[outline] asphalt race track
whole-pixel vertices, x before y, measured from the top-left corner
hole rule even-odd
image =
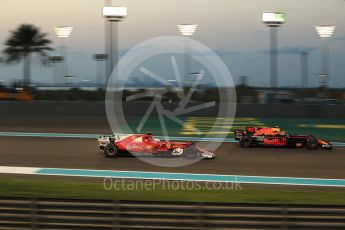
[[[144,171],[154,171],[177,172],[226,174],[247,175],[274,176],[309,177],[334,178],[345,179],[345,174],[344,167],[345,163],[344,152],[345,148],[338,148],[333,151],[321,151],[323,150],[312,151],[304,149],[265,149],[261,148],[243,149],[235,144],[226,143],[221,145],[216,152],[217,158],[213,160],[204,160],[189,166],[178,168],[165,168],[153,166],[133,157],[122,157],[114,159],[105,158],[101,152],[96,148],[96,140],[84,139],[49,138],[27,137],[0,137],[0,148],[1,166],[16,166],[45,167],[99,169],[123,170]]]
[[[93,139],[59,138],[33,137],[0,137],[0,166],[40,167],[68,168],[83,169],[97,169],[120,170],[173,172],[245,175],[323,178],[345,179],[345,148],[338,147],[331,151],[320,150],[312,151],[305,149],[290,149],[260,148],[242,149],[237,144],[223,143],[216,151],[217,157],[213,160],[203,160],[195,164],[178,168],[168,168],[153,166],[133,157],[122,157],[114,159],[105,158],[97,148],[97,141]],[[67,119],[50,117],[44,118],[22,118],[11,117],[6,121],[2,120],[0,124],[2,128],[1,131],[14,132],[60,132],[71,133],[75,132],[82,133],[109,133],[106,120],[99,117],[76,117]]]

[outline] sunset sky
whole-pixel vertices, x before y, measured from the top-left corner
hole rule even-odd
[[[320,51],[321,41],[314,28],[315,25],[337,25],[336,31],[330,42],[331,58],[331,77],[330,84],[334,87],[345,87],[345,1],[341,0],[173,0],[113,0],[113,5],[119,5],[128,7],[128,16],[120,25],[120,49],[126,51],[141,42],[154,37],[170,35],[179,35],[176,25],[182,23],[193,23],[198,24],[198,28],[193,37],[220,54],[236,81],[240,75],[246,75],[250,85],[261,86],[267,86],[269,81],[269,56],[267,52],[269,45],[269,36],[268,29],[261,23],[261,16],[263,12],[284,12],[286,16],[286,23],[279,30],[279,86],[298,86],[300,81],[300,51],[306,50],[310,52],[310,67],[309,86],[318,86],[318,80],[315,76],[320,71]],[[96,64],[92,58],[93,53],[104,53],[104,19],[102,15],[103,0],[1,0],[0,29],[1,50],[6,39],[17,26],[23,23],[29,23],[40,27],[53,42],[52,47],[59,47],[59,41],[54,34],[54,27],[65,25],[73,26],[74,30],[67,42],[69,53],[69,72],[80,79],[88,79],[92,81],[96,80]],[[52,67],[42,67],[37,60],[33,60],[32,75],[34,81],[51,82],[52,74]],[[0,80],[21,79],[22,75],[22,68],[20,64],[7,65],[0,64]]]

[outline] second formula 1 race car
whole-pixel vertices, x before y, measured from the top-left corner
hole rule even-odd
[[[312,135],[292,135],[284,131],[281,131],[279,127],[270,128],[268,127],[258,128],[260,127],[247,127],[246,130],[234,130],[235,140],[239,141],[240,146],[246,148],[254,146],[275,147],[284,147],[301,148],[305,147],[311,150],[315,150],[319,148],[329,150],[333,148],[332,144],[330,142],[316,138]]]
[[[98,142],[100,149],[102,149],[106,157],[113,158],[120,156],[122,154],[128,154],[136,156],[142,156],[165,157],[183,157],[189,159],[201,158],[204,159],[211,159],[215,158],[215,154],[209,151],[198,147],[191,142],[179,142],[165,141],[155,138],[150,134],[115,134],[111,136],[102,136],[98,138]]]

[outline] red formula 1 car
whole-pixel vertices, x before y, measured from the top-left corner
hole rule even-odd
[[[333,148],[331,143],[324,140],[318,139],[311,135],[291,135],[277,127],[273,128],[263,127],[265,128],[253,127],[247,127],[246,130],[234,130],[235,140],[239,141],[240,146],[246,148],[254,146],[275,147],[289,147],[300,148],[305,147],[311,150],[315,150],[319,148],[326,149],[331,149]]]
[[[200,158],[205,159],[212,159],[216,157],[214,153],[200,148],[196,146],[191,142],[180,142],[162,141],[153,137],[151,134],[115,134],[111,136],[102,136],[98,138],[99,147],[103,150],[106,157],[113,158],[120,156],[122,154],[128,154],[136,156],[145,156],[168,157],[184,157],[188,159]]]

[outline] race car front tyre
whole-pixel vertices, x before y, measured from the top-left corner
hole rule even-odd
[[[107,144],[104,149],[104,155],[109,158],[114,158],[118,156],[119,151],[117,146],[111,143],[109,144]]]
[[[250,138],[247,138],[243,139],[239,142],[241,147],[246,148],[247,148],[251,147],[252,143],[252,139]]]
[[[183,156],[187,159],[193,159],[197,158],[198,154],[198,151],[195,145],[193,145],[195,144],[191,145],[185,148],[184,151]]]
[[[311,150],[315,150],[318,149],[319,145],[318,141],[315,137],[311,136],[307,138],[306,147]]]

